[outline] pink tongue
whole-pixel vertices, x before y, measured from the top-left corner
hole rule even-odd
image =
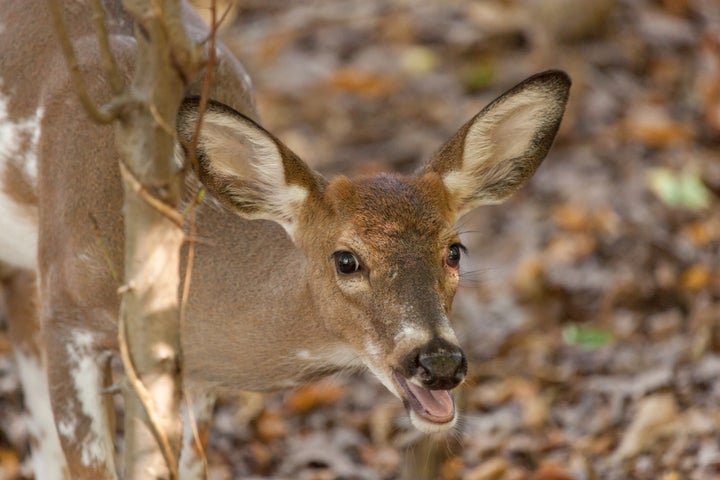
[[[426,411],[431,416],[445,419],[454,415],[454,403],[449,393],[445,390],[428,390],[408,382],[407,383],[408,388]]]

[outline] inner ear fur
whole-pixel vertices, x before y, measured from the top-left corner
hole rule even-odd
[[[213,195],[241,216],[252,219],[266,219],[276,221],[291,231],[297,221],[300,209],[309,196],[319,194],[326,182],[322,177],[311,169],[283,143],[257,123],[226,105],[211,100],[204,112],[195,154],[198,162],[200,179]],[[177,129],[185,154],[193,141],[200,112],[200,101],[198,97],[188,97],[184,101],[178,114]]]
[[[547,154],[559,128],[567,101],[571,82],[567,74],[556,69],[532,76],[498,97],[458,130],[456,134],[445,144],[422,170],[440,175],[454,202],[460,215],[480,205],[503,202],[530,178]]]

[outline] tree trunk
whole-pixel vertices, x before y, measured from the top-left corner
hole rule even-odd
[[[136,36],[138,47],[134,78],[126,93],[129,97],[116,124],[116,143],[120,153],[125,195],[125,277],[119,336],[128,381],[124,390],[125,410],[124,478],[129,479],[176,478],[182,437],[182,417],[180,411],[182,400],[178,289],[180,282],[180,250],[185,238],[178,211],[184,181],[180,166],[173,163],[175,117],[188,80],[193,77],[198,65],[198,51],[192,47],[183,27],[180,2],[176,0],[124,0],[125,7],[137,20]]]

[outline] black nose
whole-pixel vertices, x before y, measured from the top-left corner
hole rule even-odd
[[[466,376],[467,370],[467,361],[461,349],[444,340],[436,339],[424,347],[416,351],[416,356],[411,361],[416,367],[415,373],[422,382],[425,387],[431,390],[449,390],[460,384]]]

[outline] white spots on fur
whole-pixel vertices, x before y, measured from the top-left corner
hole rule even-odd
[[[64,415],[62,419],[58,421],[57,425],[59,434],[68,439],[74,439],[76,435],[77,422],[77,418],[72,414]]]
[[[37,443],[33,445],[32,456],[33,469],[37,477],[46,480],[62,479],[66,477],[65,459],[56,429],[51,406],[46,372],[40,359],[26,355],[17,348],[15,356],[19,374],[25,394],[25,403],[29,414],[28,423],[30,433]]]
[[[39,107],[32,117],[21,119],[11,119],[8,110],[8,103],[7,98],[0,96],[0,166],[4,166],[5,162],[22,158],[19,164],[28,178],[34,181],[37,177],[37,147],[41,131],[41,123],[44,112],[43,107]],[[23,150],[23,146],[28,148]]]
[[[0,259],[11,265],[34,270],[37,264],[37,221],[35,212],[24,206],[16,204],[7,194],[0,190],[0,246]],[[0,178],[2,178],[10,161],[16,162],[22,169],[28,180],[34,183],[37,176],[37,158],[36,151],[40,133],[40,124],[43,114],[42,107],[38,109],[33,117],[19,120],[10,118],[7,108],[7,99],[0,95]]]
[[[37,253],[38,235],[36,219],[28,216],[28,211],[17,204],[0,190],[0,260],[17,267],[33,270],[37,267]]]
[[[83,465],[88,466],[95,464],[106,464],[112,471],[110,475],[114,475],[114,448],[101,392],[102,384],[102,371],[98,356],[93,349],[94,336],[90,332],[76,331],[66,348],[70,365],[70,373],[83,414],[90,420],[90,428],[84,439],[74,439],[82,446],[81,459]]]

